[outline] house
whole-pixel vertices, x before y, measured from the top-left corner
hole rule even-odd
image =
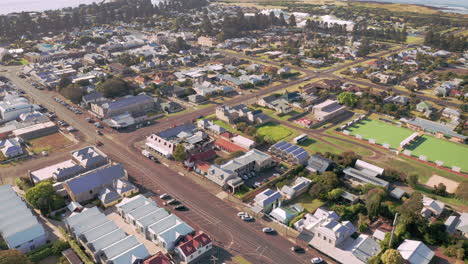
[[[384,103],[391,103],[400,105],[404,106],[408,104],[409,98],[405,96],[397,95],[393,96],[389,96],[383,99]]]
[[[162,252],[158,252],[158,253],[143,261],[142,264],[175,264],[169,257]]]
[[[57,182],[62,182],[85,172],[107,165],[109,161],[107,155],[102,152],[98,149],[92,146],[90,146],[74,151],[70,152],[71,159],[66,161],[37,170],[30,173],[31,180],[35,183],[46,180],[51,180]]]
[[[252,140],[243,136],[239,135],[236,135],[232,137],[231,140],[233,143],[243,148],[248,150],[253,148],[255,145],[255,141]]]
[[[294,110],[292,108],[289,104],[288,101],[283,98],[279,98],[276,94],[271,94],[273,95],[269,95],[262,98],[257,101],[257,104],[263,107],[274,109],[277,113],[284,114],[288,113]]]
[[[215,135],[220,135],[225,132],[226,132],[226,129],[216,124],[212,121],[207,119],[202,119],[198,121],[197,122],[197,127]]]
[[[269,213],[270,217],[283,224],[288,225],[290,221],[300,214],[304,209],[299,205],[297,204],[287,207],[278,207],[274,209]]]
[[[468,213],[459,213],[459,215],[452,215],[448,217],[444,224],[445,224],[447,232],[451,234],[457,234],[462,236],[463,237],[468,238]]]
[[[150,149],[156,152],[165,157],[170,158],[177,144],[183,143],[183,140],[188,138],[196,133],[197,129],[194,124],[189,123],[177,126],[153,134],[146,138],[146,146]]]
[[[432,105],[426,101],[422,101],[416,105],[416,110],[420,112],[421,112],[425,113],[423,112],[431,111],[432,109]]]
[[[236,189],[244,184],[243,180],[239,177],[237,173],[226,169],[224,169],[217,165],[211,165],[205,175],[205,177],[222,187],[230,186],[234,192]]]
[[[421,215],[426,218],[428,218],[432,216],[436,217],[440,216],[443,211],[445,207],[445,204],[437,200],[435,200],[426,196],[423,196],[423,201],[422,199],[423,207],[421,211]]]
[[[112,186],[102,189],[98,196],[98,198],[102,204],[104,208],[114,205],[120,201],[124,197],[128,197],[138,193],[139,189],[127,180],[119,179],[113,181]]]
[[[217,45],[218,44],[216,39],[213,37],[200,36],[197,41],[200,46],[211,47],[213,47]]]
[[[312,111],[313,115],[314,113],[315,120],[319,121],[327,121],[345,112],[346,111],[346,107],[339,104],[338,101],[334,100],[327,99],[326,101],[317,105],[313,106]]]
[[[205,255],[211,251],[213,244],[211,238],[205,233],[201,232],[197,232],[193,235],[188,234],[181,239],[177,244],[175,248],[175,251],[184,263],[189,263],[196,262],[200,257]]]
[[[458,120],[460,117],[462,112],[460,110],[449,108],[444,108],[442,112],[442,116],[452,119]]]
[[[83,96],[82,99],[81,105],[85,108],[88,109],[90,108],[92,103],[98,103],[106,100],[106,99],[101,93],[94,91],[90,93]]]
[[[389,186],[388,182],[381,179],[377,178],[377,176],[382,175],[384,171],[384,169],[361,160],[357,160],[354,168],[350,167],[344,168],[343,172],[345,175],[345,179],[349,180],[354,184],[360,185],[371,184],[383,187],[387,189]]]
[[[108,63],[108,68],[109,68],[111,72],[116,74],[121,75],[125,74],[128,70],[128,68],[124,65],[120,63],[110,63],[109,65]]]
[[[309,155],[307,151],[303,148],[285,141],[281,141],[271,146],[268,151],[274,156],[291,163],[302,165],[306,164],[307,160],[309,159]]]
[[[333,168],[334,164],[335,163],[331,160],[321,156],[318,154],[313,154],[308,160],[306,165],[306,169],[314,173],[322,173]]]
[[[107,118],[117,116],[128,113],[134,115],[141,114],[145,114],[155,108],[155,102],[152,97],[142,94],[135,96],[127,96],[114,101],[110,101],[108,100],[91,103],[91,111],[97,115],[102,118]]]
[[[253,171],[259,172],[265,169],[273,166],[273,161],[269,155],[256,149],[252,149],[241,156],[231,160],[220,167],[224,169],[236,172],[238,175],[242,175],[247,174]]]
[[[195,103],[201,103],[207,100],[206,99],[204,96],[197,94],[193,94],[195,95],[190,95],[187,97],[190,102]]]
[[[400,200],[406,195],[406,193],[403,189],[396,187],[395,187],[390,191],[389,195],[394,198]]]
[[[272,190],[273,189],[267,189],[262,192],[256,195],[254,199],[253,206],[259,209],[258,211],[269,212],[273,209],[279,207],[281,204],[281,196],[280,192]]]
[[[114,185],[114,182],[118,180],[128,180],[128,176],[127,173],[121,164],[114,164],[104,167],[98,168],[94,170],[90,171],[67,180],[63,184],[64,188],[72,200],[76,202],[81,202],[86,201],[92,199],[96,197],[101,193],[103,189],[115,186]]]
[[[8,159],[19,156],[24,154],[22,147],[20,143],[17,138],[8,138],[10,139],[6,139],[0,140],[0,151],[5,158]]]
[[[453,129],[443,124],[436,122],[416,117],[416,118],[408,120],[404,120],[409,128],[416,131],[421,131],[432,134],[439,138],[447,138],[452,141],[459,143],[463,143],[466,141],[467,137],[454,131]]]
[[[435,255],[433,251],[428,248],[423,242],[414,240],[405,239],[399,246],[397,249],[400,253],[403,258],[410,264],[429,264]]]
[[[128,235],[113,222],[106,217],[96,206],[91,208],[85,208],[81,213],[72,213],[69,217],[65,219],[65,227],[92,258],[93,262],[105,264],[110,263],[134,263],[137,261],[142,261],[150,256],[147,248],[132,235]]]
[[[370,258],[378,254],[380,250],[380,244],[370,236],[361,234],[356,238],[350,237],[358,230],[348,221],[339,222],[339,216],[334,212],[319,208],[313,215],[309,213],[305,215],[305,217],[294,224],[294,227],[301,232],[300,237],[305,240],[313,247],[331,257],[340,263],[353,264],[366,264]]]
[[[286,200],[290,200],[298,196],[307,191],[312,182],[311,180],[304,177],[298,177],[291,186],[287,185],[284,186],[279,190],[281,194]]]
[[[247,113],[252,111],[243,104],[240,104],[235,106],[231,107],[225,105],[217,107],[215,112],[217,119],[232,124],[237,122],[242,118],[246,119],[247,117]]]
[[[174,215],[167,212],[164,208],[160,208],[154,201],[142,195],[138,195],[131,198],[125,198],[119,203],[116,206],[118,214],[128,223],[134,227],[136,231],[142,234],[147,239],[162,247],[166,250],[173,250],[177,242],[186,235],[191,233],[194,231],[191,227]]]
[[[0,186],[0,234],[9,249],[15,249],[20,251],[26,253],[44,245],[48,242],[48,235],[43,226],[32,212],[32,211],[18,194],[14,191],[12,186],[7,184]]]

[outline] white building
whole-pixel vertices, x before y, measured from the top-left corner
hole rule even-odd
[[[31,105],[27,99],[16,94],[7,94],[4,98],[0,103],[0,123],[3,123],[17,119],[21,114],[33,112],[36,107],[32,103]]]
[[[194,235],[186,235],[178,244],[175,248],[175,251],[185,263],[191,263],[196,261],[202,256],[207,254],[212,248],[212,241],[208,235],[202,232],[198,232]]]
[[[330,15],[324,15],[326,16],[322,16],[321,18],[324,23],[328,23],[330,25],[335,24],[342,25],[346,25],[346,30],[348,31],[352,31],[354,27],[354,22],[350,21],[342,20]]]
[[[47,234],[44,228],[33,214],[24,201],[17,194],[13,189],[11,185],[0,186],[0,234],[10,249],[16,249],[25,253],[30,251],[47,243]]]

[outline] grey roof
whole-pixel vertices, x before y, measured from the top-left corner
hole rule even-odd
[[[38,221],[31,211],[13,189],[11,185],[0,186],[0,204],[2,205],[0,211],[0,233],[10,248],[14,248],[39,237],[47,235],[44,228]]]
[[[241,156],[232,160],[221,166],[222,169],[234,171],[247,165],[253,162],[257,162],[259,163],[271,158],[271,156],[255,149],[252,149]]]
[[[459,222],[457,226],[457,230],[458,230],[464,234],[467,234],[468,232],[468,213],[462,213],[459,219]]]
[[[156,134],[162,138],[168,139],[169,138],[175,137],[182,132],[189,132],[192,134],[193,131],[196,130],[196,126],[195,125],[191,123],[189,123],[181,125],[162,131],[161,131]]]
[[[434,252],[429,249],[423,242],[419,241],[406,239],[397,249],[405,260],[412,264],[427,264],[431,261],[434,256]]]
[[[464,140],[466,140],[467,137],[458,133],[454,132],[453,129],[440,123],[420,118],[415,118],[415,119],[405,121],[409,124],[420,127],[425,131],[442,133],[449,136],[454,137],[460,138]]]
[[[281,199],[281,194],[277,191],[275,191],[271,189],[266,189],[266,190],[255,196],[255,202],[260,205],[264,207],[263,208],[267,207],[271,204],[277,200]]]
[[[390,195],[391,196],[397,199],[401,199],[406,193],[403,189],[396,187],[395,188],[391,190]]]
[[[110,232],[103,235],[99,237],[95,240],[88,242],[87,246],[93,251],[95,252],[100,250],[113,244],[123,239],[127,236],[125,232],[123,230],[119,229],[115,229]]]
[[[154,102],[152,98],[146,95],[142,94],[135,96],[130,96],[114,101],[109,102],[109,101],[103,104],[102,105],[103,108],[106,108],[110,110],[117,109],[118,109],[129,106],[130,105],[136,105],[146,103],[150,103]]]
[[[107,259],[110,259],[129,249],[130,249],[138,245],[139,243],[136,238],[132,235],[133,236],[128,236],[112,244],[107,247],[102,249],[102,253],[104,254]]]
[[[380,250],[380,246],[379,243],[370,236],[361,234],[354,242],[354,245],[351,251],[354,256],[359,259],[366,263],[367,263],[370,258],[378,254]]]
[[[112,221],[108,221],[101,225],[82,233],[81,238],[84,242],[90,242],[95,240],[113,231],[118,229],[118,226]]]
[[[126,214],[139,207],[143,205],[147,202],[147,198],[144,196],[140,194],[131,198],[124,198],[123,201],[116,205],[117,208],[125,214]]]
[[[103,168],[100,168],[68,180],[64,183],[68,185],[68,186],[72,193],[77,194],[87,192],[92,189],[107,184],[111,184],[114,180],[126,177],[126,173],[121,163]]]
[[[342,171],[348,176],[359,180],[366,183],[372,184],[386,188],[388,188],[389,184],[387,181],[372,176],[367,174],[365,171],[358,170],[354,168],[350,167],[347,168]]]
[[[103,98],[103,95],[101,93],[97,92],[93,92],[83,96],[82,101],[86,103],[87,102],[91,101],[95,101],[95,100]]]
[[[321,156],[318,154],[313,154],[309,159],[307,163],[307,168],[312,171],[314,172],[318,172],[322,173],[324,172],[332,166],[334,162],[331,160]]]
[[[98,199],[104,204],[108,204],[116,201],[120,199],[121,197],[117,192],[113,190],[108,188],[104,188],[99,194]]]
[[[103,153],[94,147],[93,146],[89,146],[72,152],[72,157],[77,161],[83,166],[87,168],[88,168],[95,165],[96,164],[106,162],[107,158],[107,156]]]

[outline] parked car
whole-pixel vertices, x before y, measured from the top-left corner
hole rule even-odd
[[[305,251],[305,249],[299,246],[295,245],[296,246],[291,247],[291,251],[297,253],[304,253]]]
[[[100,130],[96,130],[96,133],[99,135],[103,135],[103,134]]]
[[[167,199],[171,197],[166,193],[162,194],[158,197],[161,199]]]
[[[311,263],[316,264],[322,263],[323,261],[323,259],[319,257],[316,257],[311,259]]]
[[[243,216],[248,214],[245,212],[238,212],[237,215],[238,217],[242,217]]]
[[[176,204],[179,202],[175,199],[170,199],[172,200],[167,201],[167,204],[174,205],[172,204]]]
[[[183,205],[177,205],[175,208],[175,210],[186,210],[187,208]]]
[[[254,220],[254,218],[248,215],[243,217],[242,216],[242,220],[247,221],[245,222],[250,222]]]
[[[97,122],[94,123],[95,127],[99,128],[103,128],[103,125],[101,123]]]
[[[98,146],[102,146],[104,144],[100,141],[96,141],[96,145]]]

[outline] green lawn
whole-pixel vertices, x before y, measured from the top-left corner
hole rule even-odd
[[[298,135],[298,133],[280,124],[273,122],[269,122],[264,124],[257,127],[257,133],[276,142],[276,141],[285,140],[292,138]]]
[[[357,123],[352,126],[347,128],[351,133],[351,135],[361,135],[364,140],[372,139],[376,140],[376,143],[382,145],[386,143],[390,144],[390,147],[394,148],[398,148],[401,141],[402,141],[415,132],[408,129],[385,123],[385,122],[374,120],[369,119],[365,119]]]
[[[465,145],[451,142],[447,140],[441,139],[426,135],[424,135],[419,139],[412,144],[407,147],[408,150],[412,151],[412,155],[416,157],[422,155],[426,156],[429,161],[435,162],[436,160],[443,161],[445,166],[450,168],[453,166],[461,167],[462,171],[468,171],[468,163],[467,159],[468,155],[468,149]]]
[[[232,133],[240,133],[240,132],[236,130],[233,126],[234,125],[231,125],[223,121],[216,119],[212,121],[214,122],[213,123],[218,125],[224,128],[228,131]]]
[[[312,213],[317,209],[325,204],[324,202],[318,199],[312,199],[308,193],[304,193],[298,197],[293,201],[296,203],[298,203],[302,205],[307,211]]]

